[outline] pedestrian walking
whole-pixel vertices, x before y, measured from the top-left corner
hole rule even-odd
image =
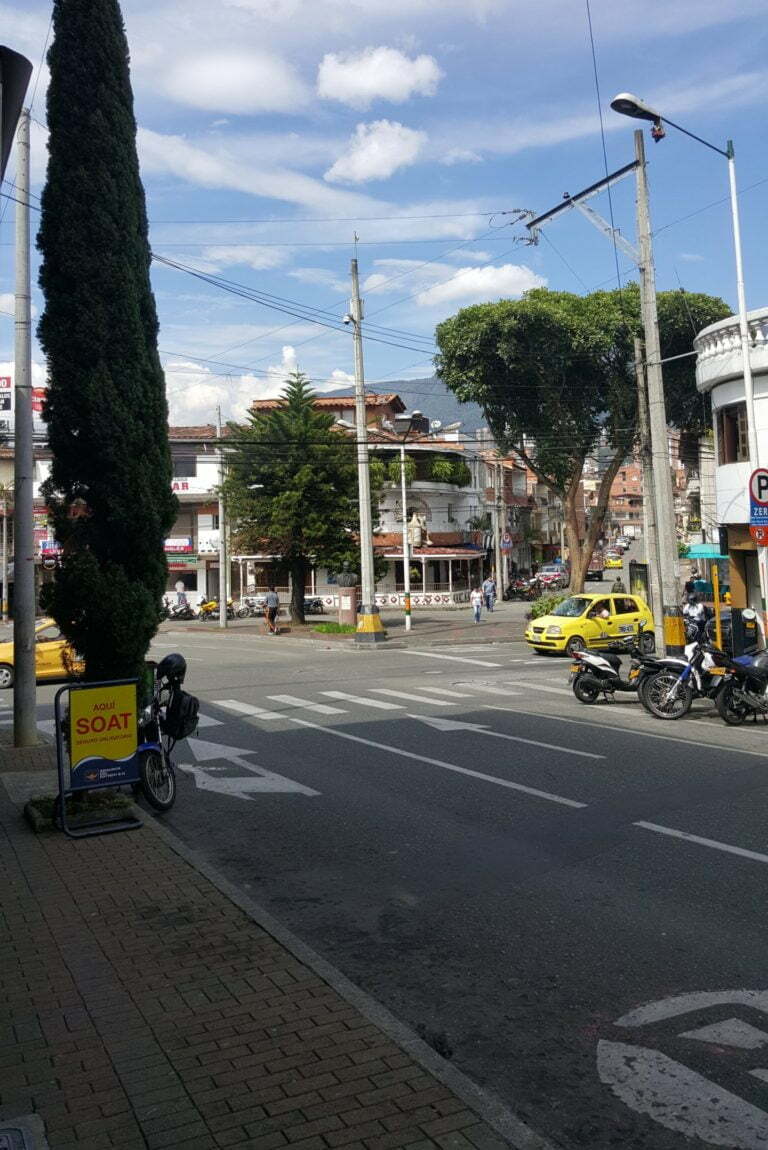
[[[497,587],[493,575],[486,577],[482,585],[482,593],[487,611],[492,613],[494,609],[494,604],[497,593]]]
[[[279,631],[277,623],[277,619],[279,608],[279,599],[274,586],[269,586],[265,599],[265,605],[264,609],[265,617],[265,623],[268,633],[273,635],[277,635]]]
[[[619,574],[614,581],[611,588],[611,592],[616,594],[621,593],[623,594],[626,593],[626,587],[621,576]]]
[[[481,588],[476,586],[470,593],[470,604],[473,610],[475,624],[479,624],[481,620],[481,614],[484,598]]]

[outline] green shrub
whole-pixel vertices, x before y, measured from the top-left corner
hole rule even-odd
[[[341,624],[337,622],[324,622],[314,626],[313,630],[321,633],[330,634],[338,634],[355,633],[356,629],[355,625],[349,624]]]
[[[471,480],[471,472],[469,467],[461,458],[453,461],[453,477],[452,482],[459,486],[466,486],[470,484]]]
[[[387,469],[387,476],[391,483],[400,484],[401,480],[401,461],[399,457],[395,457],[388,462]],[[406,455],[405,462],[405,471],[406,483],[409,484],[414,481],[416,474],[416,462],[411,458]]]
[[[530,616],[533,620],[549,613],[559,604],[569,597],[569,593],[565,592],[543,596],[539,599],[534,601],[531,606]]]
[[[452,461],[445,458],[436,457],[431,461],[430,472],[430,478],[436,482],[451,483],[453,479],[454,470]]]

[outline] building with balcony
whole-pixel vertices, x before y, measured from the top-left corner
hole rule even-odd
[[[761,611],[761,599],[756,545],[749,533],[748,477],[758,462],[751,459],[747,430],[747,416],[738,317],[730,317],[704,328],[695,338],[697,386],[700,392],[710,394],[713,408],[715,513],[717,523],[721,528],[721,547],[727,547],[730,563],[730,585],[734,606],[751,606]],[[761,463],[768,463],[768,307],[749,312],[750,360],[753,374],[755,427]]]

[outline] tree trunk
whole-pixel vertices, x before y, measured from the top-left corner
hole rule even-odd
[[[291,561],[289,565],[291,580],[291,619],[299,624],[305,624],[304,605],[305,587],[308,564],[302,557]]]
[[[570,553],[571,591],[577,593],[583,591],[588,566],[603,527],[612,484],[629,449],[628,443],[616,451],[601,480],[596,506],[587,530],[583,545],[579,544],[578,521],[576,510],[576,498],[578,494],[580,479],[573,481],[566,495],[566,534]]]
[[[591,555],[591,551],[582,547],[580,536],[578,516],[576,502],[581,484],[581,476],[573,480],[568,489],[564,503],[565,531],[569,554],[570,576],[569,588],[573,592],[579,592],[583,590],[585,578]]]

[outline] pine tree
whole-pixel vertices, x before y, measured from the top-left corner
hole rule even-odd
[[[278,407],[270,411],[253,413],[245,426],[230,425],[233,446],[228,454],[229,476],[226,486],[230,517],[235,526],[235,542],[242,551],[269,552],[280,557],[277,565],[292,576],[291,615],[299,622],[304,622],[303,601],[306,579],[314,561],[339,571],[344,560],[359,567],[359,552],[355,533],[359,526],[357,471],[355,441],[334,425],[333,417],[317,408],[306,376],[296,371],[289,376]],[[378,491],[373,491],[373,500],[378,501]]]
[[[163,544],[175,517],[176,501],[172,494],[164,378],[157,351],[157,316],[149,279],[150,255],[144,191],[140,180],[127,43],[118,0],[53,0],[54,40],[48,55],[51,78],[48,91],[49,161],[38,241],[43,260],[39,279],[46,303],[38,334],[48,360],[49,386],[45,413],[54,465],[44,491],[64,557],[44,602],[68,639],[85,658],[88,679],[137,675],[159,620],[159,606],[168,576]]]

